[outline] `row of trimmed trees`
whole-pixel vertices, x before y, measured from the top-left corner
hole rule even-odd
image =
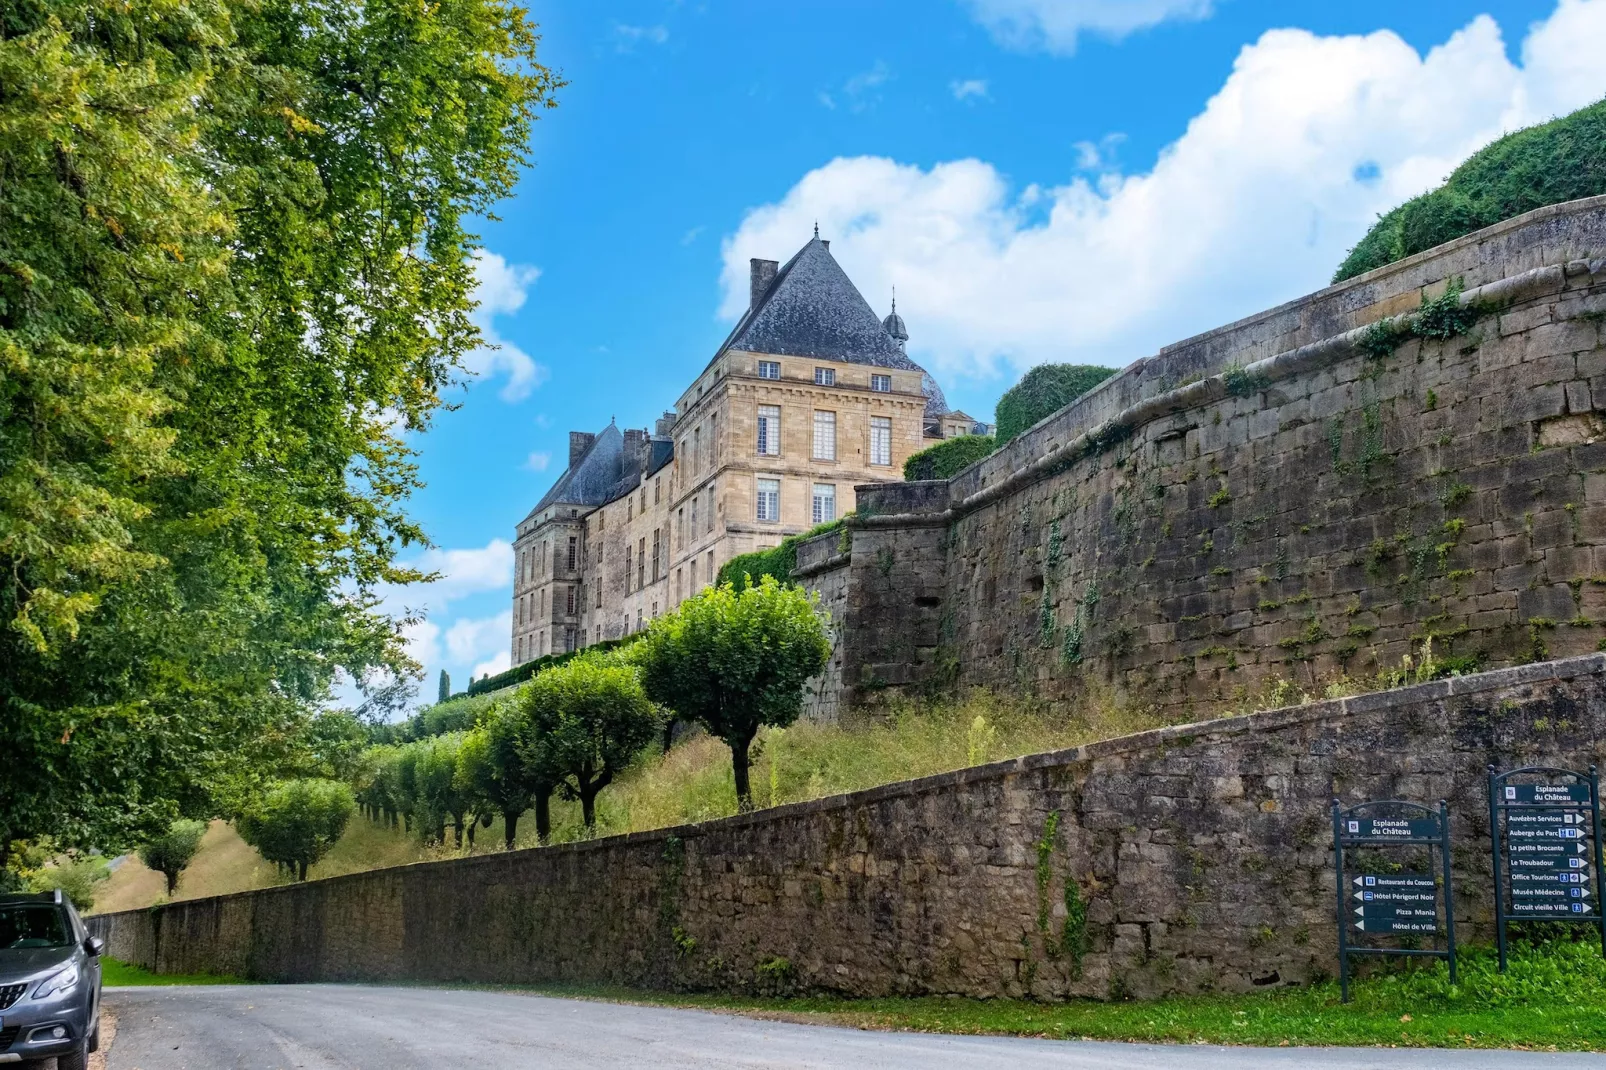
[[[521,816],[533,808],[541,842],[551,835],[550,800],[554,794],[580,804],[587,829],[596,827],[596,798],[676,720],[698,723],[730,746],[739,807],[750,809],[749,748],[762,725],[789,726],[801,712],[805,681],[822,670],[830,651],[823,624],[808,594],[766,579],[739,592],[727,585],[709,589],[651,625],[640,641],[621,649],[586,654],[544,670],[509,695],[483,709],[472,728],[404,744],[373,747],[356,796],[371,818],[418,833],[427,841],[444,842],[450,825],[455,846],[473,842],[475,828],[501,816],[506,846],[513,846]]]

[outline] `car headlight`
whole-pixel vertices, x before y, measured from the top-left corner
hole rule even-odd
[[[33,994],[35,999],[43,999],[68,990],[77,985],[81,976],[78,968],[74,963],[47,978],[38,985]]]

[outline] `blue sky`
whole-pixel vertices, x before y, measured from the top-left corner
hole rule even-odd
[[[1606,0],[1269,3],[1250,0],[705,0],[533,0],[544,60],[570,81],[536,128],[530,169],[484,233],[479,319],[496,348],[474,358],[481,373],[418,442],[426,485],[412,506],[437,545],[418,559],[445,574],[437,585],[390,594],[390,604],[428,610],[408,635],[434,695],[434,673],[446,667],[460,690],[469,675],[506,666],[513,527],[564,467],[569,429],[649,425],[707,361],[745,299],[748,256],[785,260],[808,238],[813,221],[878,312],[896,285],[913,356],[939,377],[952,404],[984,419],[1023,369],[1048,360],[1123,365],[1169,343],[1318,288],[1377,213],[1439,181],[1464,155],[1500,134],[1606,95]]]

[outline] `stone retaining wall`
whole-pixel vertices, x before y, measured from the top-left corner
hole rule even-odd
[[[1595,655],[1431,683],[1396,691],[1172,728],[693,826],[571,845],[408,866],[89,919],[115,956],[163,971],[228,973],[276,981],[598,982],[771,991],[820,990],[863,996],[930,993],[1055,998],[1248,988],[1300,982],[1335,970],[1329,800],[1398,797],[1451,803],[1458,926],[1464,941],[1489,938],[1491,911],[1484,770],[1489,763],[1586,766],[1606,755],[1606,657]]]
[[[1211,713],[1287,680],[1317,692],[1333,676],[1371,677],[1432,642],[1436,657],[1468,669],[1590,652],[1606,641],[1606,351],[1599,326],[1606,315],[1606,197],[1539,210],[1170,348],[1135,364],[950,481],[859,488],[841,622],[843,703],[864,703],[888,687],[972,684],[1072,699],[1091,683],[1148,702]],[[1380,324],[1398,325],[1455,286],[1462,297],[1438,308],[1418,336],[1389,338]]]

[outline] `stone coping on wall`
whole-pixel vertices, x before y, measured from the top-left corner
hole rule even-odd
[[[1054,751],[1037,753],[868,788],[855,792],[777,806],[704,822],[635,832],[570,843],[407,864],[325,878],[305,883],[320,884],[369,879],[384,873],[428,867],[498,864],[513,855],[534,851],[575,853],[612,849],[620,846],[699,837],[715,831],[758,825],[774,820],[851,809],[884,800],[927,793],[958,785],[1143,751],[1205,736],[1221,738],[1395,708],[1406,708],[1451,697],[1483,694],[1606,673],[1606,654],[1594,654],[1492,670],[1384,691],[1190,723],[1167,726]],[[294,891],[305,884],[251,890],[166,904],[177,905]],[[143,913],[156,907],[98,916]]]
[[[1038,422],[991,455],[952,477],[954,499],[961,502],[1031,466],[1066,441],[1118,420],[1119,415],[1174,391],[1182,382],[1221,374],[1230,363],[1251,364],[1339,336],[1387,317],[1411,311],[1424,295],[1442,291],[1451,279],[1464,279],[1469,290],[1537,269],[1606,255],[1606,248],[1580,248],[1606,233],[1606,195],[1540,208],[1247,317],[1164,347],[1155,355],[1136,360],[1070,404]]]

